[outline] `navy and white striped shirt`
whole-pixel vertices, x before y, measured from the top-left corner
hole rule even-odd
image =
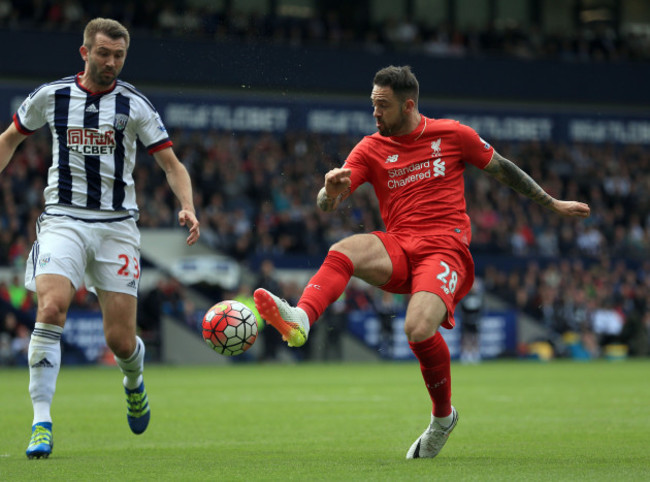
[[[126,212],[137,213],[135,188],[132,175],[135,165],[138,138],[151,154],[172,145],[171,141],[157,111],[146,97],[129,84],[118,80],[112,89],[97,93],[91,93],[78,82],[78,74],[39,86],[22,104],[14,116],[14,123],[20,132],[27,136],[48,123],[52,134],[53,144],[52,149],[53,157],[44,194],[46,207],[52,206],[76,208],[74,212],[87,212],[122,213]]]

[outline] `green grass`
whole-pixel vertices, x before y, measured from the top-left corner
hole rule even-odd
[[[29,375],[25,369],[0,369],[0,480],[222,480],[226,481],[289,480],[401,481],[440,480],[640,481],[650,479],[649,432],[650,361],[571,363],[497,362],[452,366],[454,401],[461,419],[446,447],[436,459],[408,461],[404,458],[409,446],[428,424],[430,405],[416,363],[255,365],[246,364],[212,367],[147,366],[145,374],[152,411],[152,422],[144,435],[134,436],[128,430],[118,368],[62,368],[53,407],[55,448],[48,460],[29,460],[24,456],[32,414],[27,388]]]

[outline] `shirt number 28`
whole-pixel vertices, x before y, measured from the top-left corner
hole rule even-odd
[[[442,272],[438,274],[436,278],[441,281],[443,285],[442,287],[446,294],[454,293],[457,286],[458,278],[457,272],[450,269],[449,265],[443,261],[439,261],[442,268]]]

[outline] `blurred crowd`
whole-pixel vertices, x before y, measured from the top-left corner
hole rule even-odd
[[[532,175],[549,192],[558,198],[583,200],[591,204],[592,216],[586,220],[564,219],[554,215],[470,167],[466,182],[467,209],[473,222],[472,249],[487,292],[500,297],[537,320],[546,329],[547,339],[558,354],[567,354],[567,333],[574,334],[591,356],[599,356],[606,345],[623,341],[632,354],[649,354],[650,310],[650,266],[646,260],[650,249],[650,148],[639,145],[570,144],[553,142],[495,143],[496,149]],[[253,42],[262,41],[298,46],[309,45],[363,49],[369,52],[399,51],[422,52],[436,56],[495,56],[582,61],[647,60],[650,56],[650,38],[641,34],[622,33],[600,22],[576,32],[548,34],[533,26],[525,30],[512,23],[464,32],[444,23],[430,27],[414,21],[389,19],[379,25],[359,22],[334,11],[308,17],[250,14],[217,8],[205,1],[200,8],[187,2],[44,0],[0,0],[0,28],[79,32],[90,18],[101,15],[123,21],[136,34]],[[171,133],[178,156],[188,168],[195,184],[195,201],[202,223],[202,241],[256,272],[259,260],[288,255],[322,257],[332,243],[351,234],[383,228],[373,191],[364,185],[337,213],[325,214],[317,209],[314,201],[326,171],[340,164],[359,138],[342,135],[326,135],[295,131],[281,135],[177,130]],[[51,158],[50,136],[42,129],[25,141],[0,179],[0,264],[13,274],[0,285],[0,300],[12,308],[1,311],[2,354],[13,353],[10,347],[15,339],[18,354],[22,337],[10,313],[31,308],[33,300],[15,284],[35,237],[34,226],[43,206],[42,192]],[[141,227],[175,227],[175,201],[161,171],[150,156],[140,152],[135,173]],[[141,325],[154,333],[160,310],[194,323],[196,310],[182,295],[183,287],[169,279],[141,297]],[[74,302],[80,307],[92,308],[96,301],[86,292],[80,292]],[[298,297],[297,286],[278,286],[286,299]],[[349,309],[364,298],[351,293],[343,305]]]
[[[550,193],[558,198],[583,200],[591,205],[592,216],[585,220],[561,218],[535,204],[472,167],[468,167],[466,179],[467,208],[473,223],[472,247],[480,276],[484,276],[486,289],[517,306],[545,326],[554,345],[561,352],[561,336],[568,331],[579,334],[595,357],[606,342],[634,339],[629,345],[632,353],[648,353],[647,333],[650,328],[650,264],[647,260],[650,249],[650,148],[638,145],[602,145],[528,142],[495,144],[496,149],[532,175]],[[322,259],[330,245],[344,236],[383,228],[372,189],[364,185],[335,213],[321,213],[314,201],[328,169],[340,165],[359,138],[343,135],[328,135],[294,131],[282,135],[180,130],[171,132],[177,155],[187,167],[195,184],[195,202],[202,225],[202,241],[254,271],[260,259],[273,259],[284,255],[313,256]],[[42,129],[24,141],[0,179],[0,265],[21,270],[35,236],[35,221],[42,209],[43,184],[50,161],[50,135]],[[164,178],[164,173],[150,156],[141,151],[135,172],[141,227],[175,227],[175,200]],[[79,303],[87,303],[91,297],[79,296]]]
[[[554,59],[565,61],[600,61],[641,60],[650,58],[650,36],[645,32],[620,32],[605,22],[593,22],[574,32],[545,33],[536,26],[523,26],[511,21],[461,30],[445,22],[435,26],[428,26],[414,19],[389,18],[377,24],[371,23],[370,16],[330,10],[323,12],[286,12],[275,15],[256,13],[246,13],[228,6],[231,2],[222,2],[223,7],[203,1],[200,6],[186,1],[157,2],[152,0],[139,1],[25,0],[0,0],[0,28],[67,30],[80,31],[88,19],[98,16],[110,17],[121,21],[135,33],[176,36],[188,38],[246,41],[251,42],[262,41],[295,46],[314,45],[338,48],[359,48],[369,52],[400,51],[450,57],[481,56],[501,56],[525,59],[535,58]]]

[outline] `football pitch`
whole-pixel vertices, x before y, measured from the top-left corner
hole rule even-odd
[[[128,430],[119,369],[106,367],[62,367],[53,406],[54,450],[50,459],[28,460],[25,456],[32,416],[26,369],[0,369],[0,480],[12,481],[33,480],[214,480],[233,481],[286,480],[405,481],[436,480],[631,481],[650,480],[650,360],[617,362],[549,362],[496,361],[475,365],[452,364],[453,402],[459,412],[459,423],[441,454],[434,460],[405,460],[406,451],[428,424],[430,403],[415,362],[352,364],[236,364],[210,367],[146,366],[145,379],[152,409],[151,425],[143,435],[135,436]]]

